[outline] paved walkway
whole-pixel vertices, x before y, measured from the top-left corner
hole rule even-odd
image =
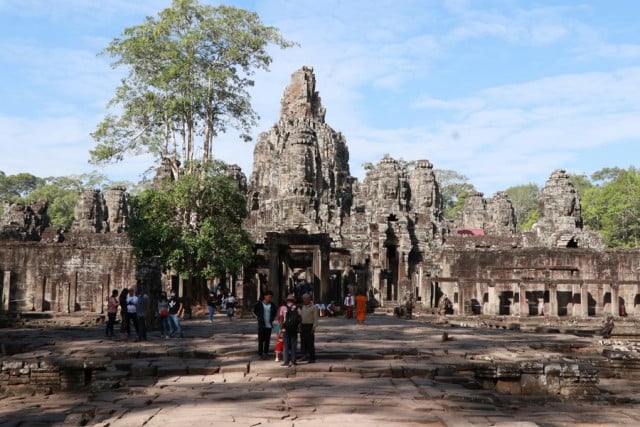
[[[272,360],[258,359],[255,319],[237,319],[230,322],[222,314],[216,317],[213,324],[204,319],[184,320],[185,339],[162,340],[157,332],[150,332],[150,342],[138,343],[103,339],[103,326],[32,329],[0,329],[0,339],[4,349],[29,349],[34,355],[55,354],[62,358],[94,363],[110,359],[110,368],[92,378],[93,391],[29,396],[5,396],[0,399],[0,426],[65,426],[69,425],[128,426],[320,426],[585,426],[640,425],[640,402],[637,398],[638,380],[604,380],[600,382],[601,395],[594,399],[565,399],[559,396],[509,396],[478,388],[471,371],[464,375],[464,366],[473,360],[507,361],[563,359],[563,349],[592,348],[598,344],[594,338],[557,334],[539,335],[509,330],[463,328],[416,319],[408,321],[381,314],[369,315],[364,327],[342,318],[322,318],[316,336],[318,360],[315,364],[300,363],[297,367],[287,368]]]

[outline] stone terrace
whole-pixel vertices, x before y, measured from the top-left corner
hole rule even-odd
[[[572,334],[552,333],[557,329],[548,327],[546,333],[534,333],[490,321],[469,327],[462,319],[428,317],[406,320],[383,314],[370,315],[364,327],[342,318],[322,318],[317,337],[318,363],[287,368],[272,360],[259,360],[256,354],[256,327],[254,319],[236,318],[231,322],[219,314],[213,324],[199,318],[184,321],[186,339],[161,340],[156,331],[150,334],[151,342],[139,343],[103,339],[103,325],[77,324],[63,327],[0,329],[2,352],[0,426],[77,425],[124,426],[206,425],[275,426],[357,425],[380,426],[563,426],[640,425],[640,402],[637,397],[639,356],[633,343]],[[37,325],[32,319],[26,325]]]

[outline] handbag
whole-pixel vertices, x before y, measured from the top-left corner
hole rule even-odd
[[[161,310],[160,312],[160,316],[163,317],[169,316],[168,315],[168,310]]]

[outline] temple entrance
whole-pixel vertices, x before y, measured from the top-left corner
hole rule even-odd
[[[269,288],[274,294],[274,300],[279,304],[283,304],[287,294],[296,292],[298,284],[307,285],[317,301],[327,301],[331,294],[330,289],[329,259],[330,241],[328,234],[307,234],[305,230],[296,230],[286,233],[267,233],[266,243],[268,248],[269,270]]]
[[[386,293],[386,300],[398,300],[398,268],[399,260],[397,248],[393,245],[385,245],[386,251],[386,272],[385,276],[387,280]]]

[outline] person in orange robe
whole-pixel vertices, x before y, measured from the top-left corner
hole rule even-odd
[[[355,298],[356,320],[358,324],[364,324],[366,317],[367,297],[363,292],[359,291]]]

